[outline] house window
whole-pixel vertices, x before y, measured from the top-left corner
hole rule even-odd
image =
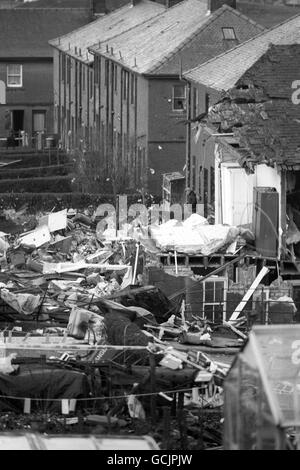
[[[129,76],[129,72],[125,70],[123,70],[123,100],[127,100],[128,94],[128,90]]]
[[[206,114],[208,114],[210,106],[210,97],[208,93],[206,93],[205,96],[205,110]]]
[[[173,86],[173,110],[176,111],[181,111],[185,110],[186,102],[186,95],[185,86],[181,85],[177,85]]]
[[[109,60],[105,60],[105,76],[104,83],[106,87],[108,86],[109,76]]]
[[[67,84],[70,84],[71,80],[71,61],[69,57],[67,57],[66,60],[66,74]]]
[[[66,60],[65,55],[61,55],[61,79],[64,83],[65,82],[66,74]]]
[[[90,99],[93,98],[94,92],[94,75],[93,70],[89,70],[89,95]]]
[[[192,97],[193,105],[193,118],[196,118],[198,109],[198,92],[197,88],[193,87],[193,99]]]
[[[22,69],[22,65],[12,64],[11,64],[7,66],[7,86],[10,87],[22,87],[23,83]]]
[[[116,93],[118,90],[118,68],[116,64],[115,68],[114,79],[114,87]]]
[[[135,75],[133,74],[131,74],[131,104],[134,104],[135,100]]]
[[[99,83],[99,66],[98,62],[99,61],[95,62],[94,67],[94,83],[97,84]]]
[[[234,28],[228,27],[224,27],[226,28],[222,28],[223,36],[224,39],[227,40],[237,40]]]
[[[227,293],[228,285],[226,277],[218,277],[215,279],[210,278],[203,282],[202,301],[202,316],[207,318],[210,322],[223,322],[226,318]]]
[[[82,73],[82,90],[85,91],[86,89],[86,68],[87,67],[83,66]]]

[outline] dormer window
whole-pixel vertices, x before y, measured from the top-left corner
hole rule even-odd
[[[234,28],[228,27],[224,27],[223,29],[222,27],[223,37],[226,40],[237,40]]]

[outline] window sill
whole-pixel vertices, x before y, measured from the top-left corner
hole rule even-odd
[[[176,118],[181,118],[186,117],[187,114],[186,111],[180,111],[182,112],[175,111],[173,111],[169,113],[169,116]]]
[[[25,88],[24,86],[16,87],[8,86],[6,87],[7,91],[13,91],[24,90]]]

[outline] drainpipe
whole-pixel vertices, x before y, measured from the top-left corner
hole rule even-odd
[[[186,168],[186,187],[190,186],[190,172],[191,150],[191,121],[190,123],[191,117],[191,83],[187,81],[187,88],[186,86],[187,96],[187,128],[186,133],[187,131],[186,144],[186,160],[185,164]]]
[[[281,252],[283,255],[286,251],[286,237],[287,233],[286,226],[286,213],[287,207],[286,198],[287,186],[286,181],[287,175],[287,171],[282,169],[281,172],[281,189],[280,187],[281,193],[281,199],[279,203],[279,217],[280,215],[278,227],[281,227],[281,233],[282,231],[281,240],[279,236],[278,250],[278,254],[279,260],[281,256]]]

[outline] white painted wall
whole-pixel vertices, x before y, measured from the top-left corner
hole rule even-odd
[[[281,174],[276,168],[272,168],[264,164],[256,165],[255,173],[249,174],[235,161],[227,162],[222,162],[222,152],[216,144],[215,158],[215,174],[216,178],[215,185],[215,217],[216,223],[220,223],[232,225],[251,225],[253,213],[253,191],[254,187],[275,187],[279,195],[279,201],[281,201]],[[281,204],[279,204],[279,227],[281,218]]]
[[[222,165],[221,174],[222,172],[222,195],[223,217],[223,223],[231,225],[245,225],[252,222],[253,200],[253,190],[256,180],[256,175],[253,174],[249,175],[239,165],[234,166],[227,163]]]

